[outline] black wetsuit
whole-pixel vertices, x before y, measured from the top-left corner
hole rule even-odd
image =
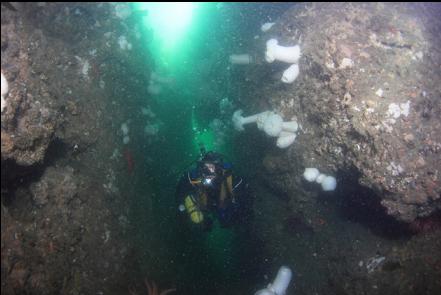
[[[184,174],[180,179],[176,189],[177,206],[184,204],[184,198],[189,195],[198,196],[203,191],[206,195],[206,202],[205,206],[199,206],[204,216],[202,224],[194,226],[200,226],[206,230],[211,229],[212,221],[209,215],[214,215],[219,221],[222,227],[226,227],[235,224],[241,224],[247,222],[250,216],[252,207],[252,196],[250,192],[249,185],[240,177],[232,175],[231,170],[226,169],[223,178],[219,180],[212,188],[206,189],[200,182],[200,176],[197,169],[192,169]],[[223,205],[219,205],[220,183],[225,180],[228,176],[232,176],[231,187],[232,195],[225,200]],[[190,219],[187,211],[180,212],[181,219],[189,221]]]

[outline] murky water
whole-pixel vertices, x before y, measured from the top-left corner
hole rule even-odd
[[[439,4],[424,3],[155,3],[27,3],[3,2],[1,54],[2,89],[1,184],[2,294],[217,294],[441,294],[441,255],[440,115],[441,71]]]

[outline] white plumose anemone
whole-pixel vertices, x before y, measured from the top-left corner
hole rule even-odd
[[[318,169],[316,168],[305,168],[304,174],[303,175],[305,179],[309,182],[315,182],[320,173]]]
[[[265,58],[267,62],[271,63],[276,60],[292,64],[297,63],[301,55],[300,47],[299,45],[291,46],[287,47],[278,45],[278,41],[275,39],[269,39],[266,44],[266,51]]]
[[[284,71],[282,76],[281,81],[285,83],[292,83],[295,81],[299,74],[299,68],[298,64],[294,64]]]

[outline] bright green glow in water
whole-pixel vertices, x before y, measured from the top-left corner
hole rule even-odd
[[[203,128],[199,123],[197,119],[193,108],[192,112],[191,121],[192,122],[191,126],[193,133],[194,131],[194,137],[193,142],[196,153],[198,153],[200,148],[201,143],[204,146],[207,151],[211,151],[214,150],[214,143],[215,135],[213,131],[208,128]]]
[[[136,3],[135,7],[140,10],[147,10],[149,14],[143,17],[143,22],[146,27],[153,29],[156,41],[160,42],[158,47],[170,55],[176,48],[180,41],[184,41],[186,33],[192,22],[194,9],[197,7],[196,3],[190,2],[144,2],[140,3]]]

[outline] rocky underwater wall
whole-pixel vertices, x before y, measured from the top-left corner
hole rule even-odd
[[[9,86],[8,93],[4,96],[2,83],[1,147],[1,268],[2,294],[53,294],[57,293],[84,294],[103,294],[127,292],[129,278],[136,280],[133,274],[137,270],[130,230],[130,206],[142,156],[135,146],[142,146],[143,137],[133,137],[131,144],[124,144],[120,127],[124,122],[139,123],[147,119],[141,112],[141,107],[147,108],[148,94],[143,82],[149,79],[151,68],[149,53],[137,39],[144,37],[134,26],[133,19],[120,14],[116,6],[108,4],[18,3],[2,3],[1,16],[1,71]],[[143,134],[143,130],[133,127],[130,132]],[[131,56],[131,50],[138,50],[139,54]]]
[[[435,4],[387,3],[311,3],[295,5],[256,36],[247,52],[255,59],[247,65],[232,65],[241,68],[239,81],[242,85],[241,108],[247,116],[270,110],[276,112],[286,121],[296,121],[299,125],[294,143],[285,149],[277,147],[275,138],[251,131],[254,127],[237,134],[236,142],[245,145],[240,148],[244,158],[254,156],[259,148],[260,164],[254,164],[255,185],[258,191],[256,205],[256,231],[272,254],[267,257],[272,265],[290,264],[297,272],[295,294],[372,294],[394,292],[405,294],[436,294],[441,288],[440,276],[441,182],[440,176],[441,158],[441,53],[440,49],[441,23],[438,16],[441,7]],[[298,75],[288,84],[283,78],[291,64],[280,59],[270,63],[271,38],[277,40],[279,45],[290,49],[299,44],[301,53],[298,63]],[[319,184],[306,182],[304,175],[305,168],[316,168],[322,173],[337,177],[336,191],[323,192]]]
[[[441,139],[439,131],[441,110],[440,103],[440,20],[434,16],[435,7],[430,5],[377,3],[379,4],[319,4],[297,5],[279,18],[269,30],[256,37],[253,53],[258,56],[256,64],[245,70],[244,84],[249,94],[242,99],[244,105],[253,108],[246,110],[248,114],[261,112],[268,109],[280,113],[285,121],[296,120],[300,126],[295,143],[286,152],[269,154],[263,162],[269,174],[284,175],[279,177],[271,177],[273,185],[282,188],[303,186],[302,172],[305,167],[315,167],[324,173],[338,176],[339,183],[358,185],[370,189],[387,213],[399,221],[410,222],[430,215],[441,208],[441,188],[439,175]],[[294,82],[284,83],[279,79],[289,64],[282,62],[267,63],[264,59],[268,39],[276,39],[281,46],[300,45],[299,74]],[[291,184],[282,180],[289,175]]]

